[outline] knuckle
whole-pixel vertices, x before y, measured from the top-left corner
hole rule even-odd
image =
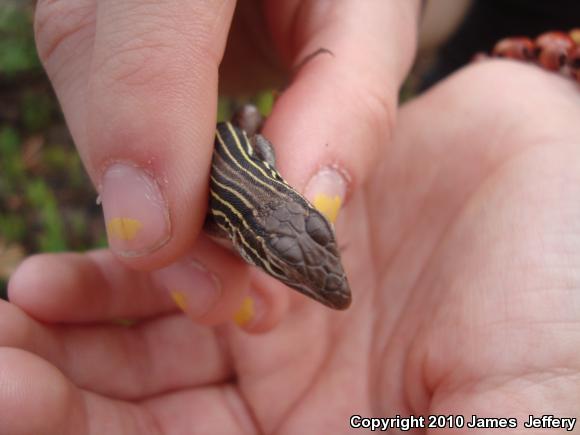
[[[391,95],[382,88],[372,89],[369,92],[366,107],[368,118],[376,129],[381,135],[381,137],[391,137],[394,128],[396,113],[396,96]]]
[[[219,62],[206,48],[212,44],[203,27],[204,23],[196,23],[183,22],[182,17],[177,17],[171,12],[162,12],[146,4],[134,8],[116,23],[117,33],[106,38],[107,50],[102,57],[96,59],[93,72],[108,81],[106,85],[120,88],[145,86],[155,88],[174,87],[196,76],[186,68],[194,66],[201,72],[205,66],[216,66]]]
[[[81,0],[72,2],[67,0],[38,0],[35,13],[34,28],[38,54],[42,62],[46,65],[53,56],[69,41],[75,40],[77,35],[81,35],[84,30],[94,25],[95,17],[95,3],[88,0]]]
[[[153,86],[157,83],[170,83],[174,86],[178,83],[180,72],[171,59],[175,59],[172,46],[148,34],[141,37],[128,38],[116,44],[94,67],[94,73],[107,81],[106,86],[120,87]]]
[[[386,143],[390,143],[393,133],[396,120],[396,95],[394,96],[383,88],[379,87],[375,87],[366,90],[365,94],[361,97],[360,95],[353,95],[350,101],[358,101],[358,106],[356,112],[360,118],[360,125],[364,125],[368,128],[370,140],[366,141],[368,148],[365,153],[373,158],[379,154]]]

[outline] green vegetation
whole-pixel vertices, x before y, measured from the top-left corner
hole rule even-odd
[[[40,71],[40,64],[37,58],[32,30],[32,14],[33,2],[24,0],[14,1],[4,0],[0,6],[0,74],[12,77],[19,73],[34,71]]]
[[[32,21],[34,1],[30,0],[1,0],[0,5],[0,297],[6,297],[7,278],[24,256],[38,252],[51,252],[67,250],[83,250],[104,245],[106,240],[99,207],[95,203],[95,194],[71,140],[50,85],[42,69],[35,50]]]

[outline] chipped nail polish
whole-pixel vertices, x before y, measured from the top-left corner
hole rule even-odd
[[[308,183],[305,191],[306,197],[310,199],[312,203],[331,223],[335,223],[346,194],[347,182],[339,171],[326,166],[313,176]]]
[[[217,277],[203,266],[194,260],[186,260],[156,271],[152,273],[152,278],[158,287],[168,291],[177,306],[192,318],[199,318],[208,312],[217,302],[221,294],[221,284]]]
[[[146,254],[157,249],[168,241],[171,233],[169,214],[166,202],[156,182],[144,171],[136,167],[122,163],[115,163],[108,168],[104,174],[100,188],[100,199],[102,203],[109,244],[112,250],[119,255],[132,257]]]

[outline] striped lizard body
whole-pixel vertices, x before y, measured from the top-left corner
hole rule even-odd
[[[246,132],[228,122],[217,124],[215,144],[210,179],[210,201],[206,227],[210,234],[229,239],[240,256],[249,263],[258,267],[280,281],[306,295],[334,309],[347,309],[351,300],[350,289],[341,262],[332,225],[306,199],[284,181],[275,168],[274,155],[270,143],[257,133],[249,139]]]

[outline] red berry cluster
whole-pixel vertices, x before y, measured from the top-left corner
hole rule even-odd
[[[533,62],[551,71],[558,71],[580,82],[580,27],[567,33],[556,31],[552,31],[541,34],[533,40],[527,37],[510,37],[500,40],[493,49],[492,53],[492,57],[502,57]],[[474,59],[480,59],[487,56],[479,54]]]

